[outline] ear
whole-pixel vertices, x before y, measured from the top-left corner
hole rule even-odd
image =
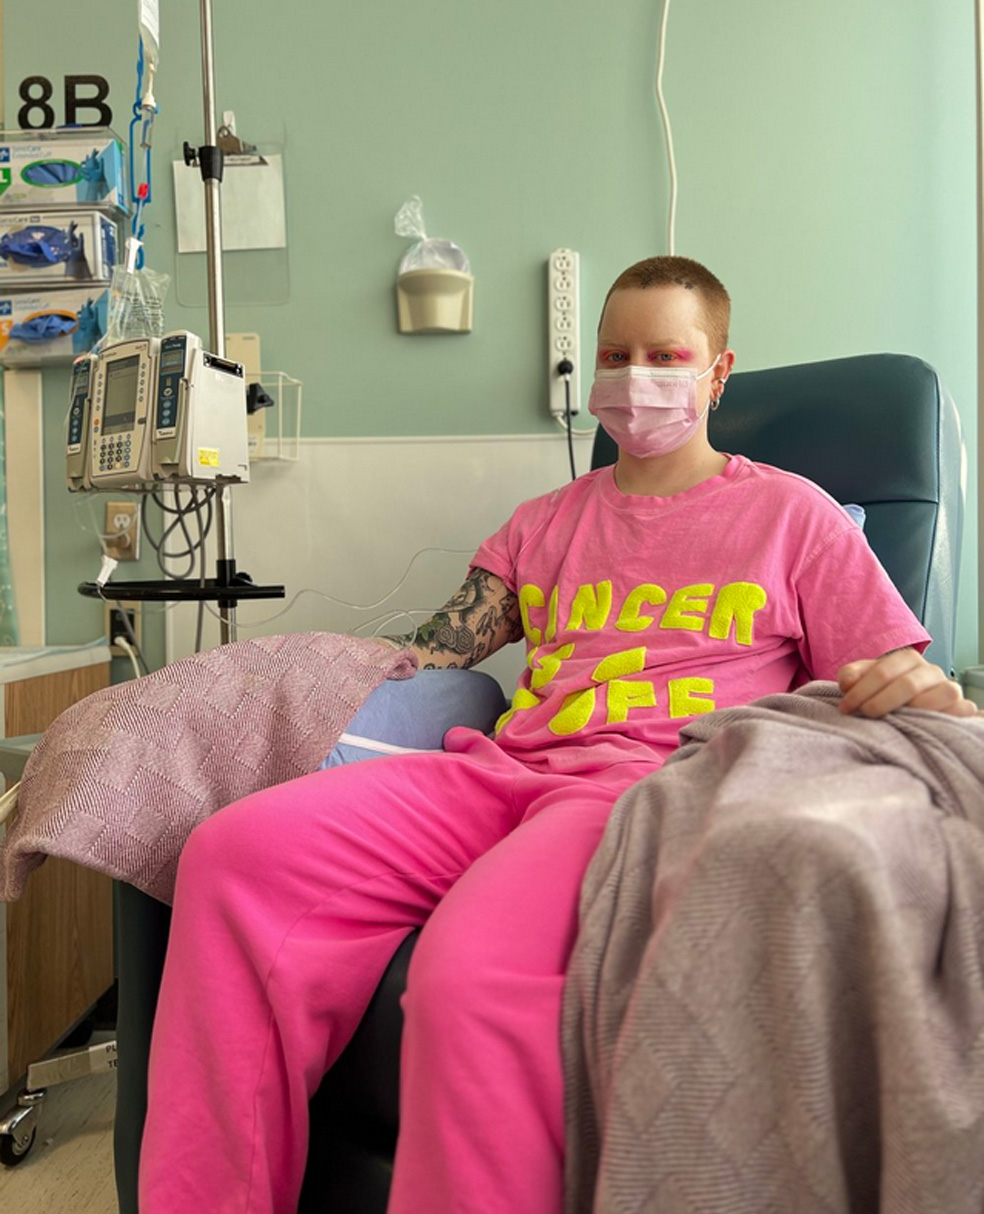
[[[733,369],[736,356],[733,349],[729,348],[722,351],[715,364],[712,374],[713,380],[717,380],[726,381]]]

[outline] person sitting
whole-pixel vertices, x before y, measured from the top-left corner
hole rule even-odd
[[[320,771],[233,803],[195,829],[180,860],[168,953],[153,1038],[140,1189],[141,1214],[285,1214],[296,1209],[307,1156],[308,1101],[350,1038],[400,940],[422,924],[404,1003],[400,1130],[389,1208],[391,1214],[555,1214],[563,1208],[564,1115],[559,1026],[563,979],[577,933],[578,889],[616,800],[675,751],[680,727],[694,716],[796,688],[812,678],[841,682],[841,711],[877,717],[907,705],[962,716],[976,711],[946,675],[921,655],[930,639],[903,601],[851,517],[821,489],[799,476],[712,448],[707,435],[708,409],[718,408],[736,357],[728,345],[729,295],[714,274],[686,257],[656,257],[639,262],[617,277],[602,307],[590,408],[619,446],[618,461],[525,504],[478,549],[462,588],[416,633],[388,641],[414,650],[422,667],[470,667],[509,643],[524,640],[528,658],[511,703],[490,737],[469,728],[449,731],[443,752],[393,756]]]

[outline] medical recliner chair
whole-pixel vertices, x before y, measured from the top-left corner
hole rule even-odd
[[[928,657],[952,672],[958,566],[962,523],[962,447],[956,411],[932,368],[916,358],[894,355],[868,355],[819,363],[733,374],[719,410],[710,417],[711,440],[717,448],[797,472],[817,482],[840,502],[864,506],[867,538],[906,601],[934,638]],[[385,1214],[397,1130],[399,1055],[402,1020],[399,1002],[417,932],[413,932],[396,953],[355,1036],[312,1100],[309,1162],[299,1214]],[[169,909],[128,885],[118,886],[119,1049],[116,1168],[121,1214],[136,1214],[136,1172],[146,1101],[146,1075],[149,1038],[168,931]],[[593,466],[614,462],[615,444],[600,430],[594,446]],[[175,1116],[181,1117],[181,1093],[174,1092]]]

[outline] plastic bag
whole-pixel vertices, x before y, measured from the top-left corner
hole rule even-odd
[[[397,235],[410,238],[415,238],[416,242],[408,250],[401,261],[398,272],[402,274],[411,271],[425,269],[450,269],[466,273],[470,272],[469,260],[461,248],[452,242],[444,239],[432,239],[427,237],[424,225],[422,201],[419,196],[414,195],[403,204],[395,218],[395,231]]]
[[[146,269],[131,270],[118,266],[114,271],[111,283],[107,333],[96,349],[123,341],[163,336],[165,330],[164,317],[164,302],[171,276]]]

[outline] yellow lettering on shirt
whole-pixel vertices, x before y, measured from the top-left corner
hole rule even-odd
[[[753,617],[768,601],[767,593],[760,585],[748,582],[736,582],[723,586],[716,597],[709,628],[709,636],[715,639],[728,640],[733,622],[735,627],[735,639],[738,644],[749,646],[753,644]]]
[[[558,611],[559,586],[555,585],[551,593],[548,608],[548,622],[545,640],[550,641],[555,639],[557,633]]]
[[[627,674],[640,672],[645,668],[646,648],[643,646],[609,655],[596,666],[591,677],[595,682],[603,683]]]
[[[714,583],[693,583],[670,592],[654,582],[635,586],[624,598],[614,627],[623,632],[638,632],[654,627],[657,617],[646,611],[666,604],[658,628],[706,632],[709,638],[750,646],[754,643],[754,616],[769,602],[765,588],[751,581],[725,584],[715,593]],[[587,729],[598,704],[598,686],[604,686],[606,724],[624,724],[633,710],[659,707],[654,683],[630,677],[646,671],[647,647],[640,646],[607,655],[594,667],[589,687],[567,693],[547,726],[553,736],[569,737]],[[540,646],[557,638],[559,622],[559,586],[552,587],[548,601],[543,590],[532,583],[520,587],[519,602],[524,631],[531,647],[527,663],[531,672],[528,688],[517,688],[510,707],[495,724],[497,734],[517,714],[542,704],[538,692],[557,680],[564,662],[574,656],[575,645],[569,642],[541,655]],[[604,630],[612,613],[612,580],[579,585],[571,601],[566,630]],[[700,676],[670,679],[667,685],[667,711],[670,719],[688,718],[715,710],[715,681]],[[546,608],[545,633],[531,621],[532,610]]]
[[[623,723],[627,718],[629,710],[634,707],[652,707],[656,705],[655,690],[651,683],[639,681],[628,681],[620,677],[629,674],[638,673],[645,669],[646,650],[644,646],[610,655],[597,665],[592,675],[595,681],[608,684],[606,691],[607,723]]]
[[[600,631],[607,621],[612,605],[612,582],[608,580],[594,584],[588,584],[579,586],[572,604],[566,630],[577,630],[583,626],[589,630]]]
[[[595,687],[574,692],[565,697],[561,707],[549,723],[548,728],[555,735],[564,737],[577,733],[587,726],[594,710],[597,693]]]
[[[607,724],[624,723],[627,719],[629,711],[635,708],[654,708],[657,704],[654,686],[651,682],[641,681],[612,680],[607,686]]]
[[[530,607],[543,607],[545,602],[543,592],[540,588],[533,584],[524,584],[519,590],[519,604],[524,632],[531,645],[536,646],[541,643],[542,637],[540,630],[532,625],[529,613]]]
[[[715,689],[714,682],[710,679],[695,677],[686,677],[670,680],[668,684],[669,704],[669,717],[673,719],[701,714],[713,711],[716,705],[712,699],[697,698],[701,695],[713,695]]]
[[[646,650],[644,646],[609,655],[597,664],[591,676],[595,683],[608,684],[608,708],[610,721],[612,711],[625,713],[615,719],[625,721],[629,707],[641,706],[650,699],[655,704],[655,696],[651,685],[620,680],[619,676],[640,672],[645,668]],[[567,696],[547,727],[558,736],[569,736],[585,728],[589,722],[597,701],[596,688],[587,688]],[[573,651],[573,645],[562,647]]]
[[[533,689],[538,689],[550,683],[555,677],[564,661],[573,655],[575,648],[574,644],[568,644],[558,648],[555,652],[538,657],[539,649],[534,649],[529,655],[528,664],[532,672],[530,683]]]
[[[639,615],[642,606],[659,606],[666,602],[666,591],[656,584],[642,584],[631,591],[624,601],[615,628],[625,631],[635,631],[647,629],[654,623],[654,617]]]
[[[714,584],[694,584],[682,587],[674,592],[660,622],[660,628],[702,631],[708,606],[708,598],[714,591]],[[686,614],[694,611],[698,614]]]
[[[540,702],[539,698],[531,691],[523,687],[518,687],[512,699],[511,707],[499,717],[495,725],[495,733],[498,734],[518,712],[528,710],[537,706]]]

